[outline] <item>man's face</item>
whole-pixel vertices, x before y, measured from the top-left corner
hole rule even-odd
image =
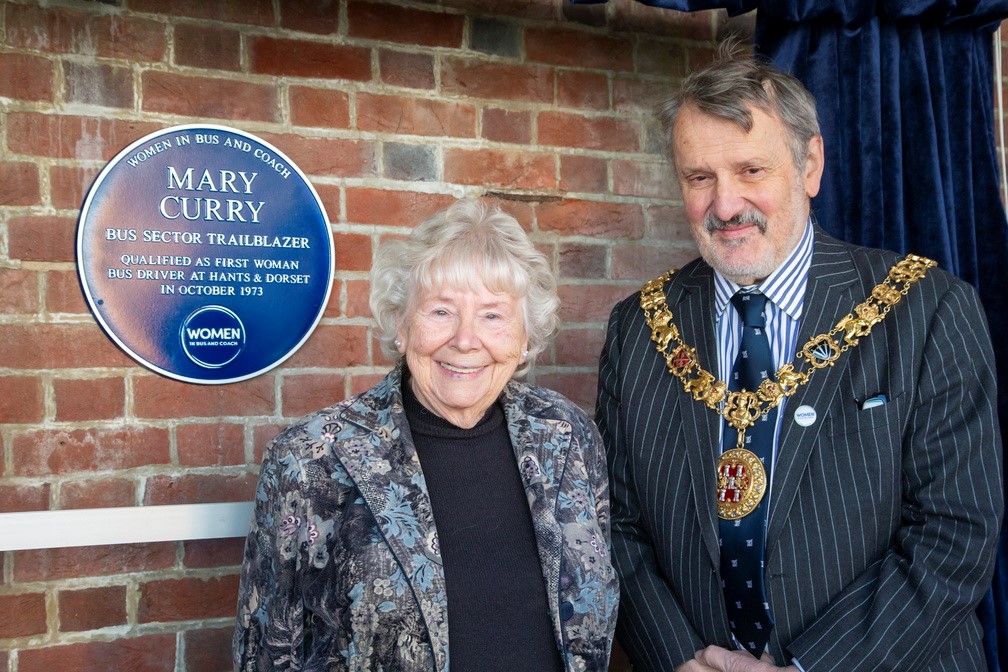
[[[779,266],[798,243],[809,215],[809,200],[818,193],[823,166],[822,138],[816,135],[809,143],[804,166],[800,169],[795,165],[786,128],[780,120],[757,109],[752,109],[753,127],[749,133],[730,121],[707,115],[688,105],[682,109],[673,130],[674,169],[681,188],[686,216],[703,258],[725,276],[740,285],[754,284],[764,279]]]

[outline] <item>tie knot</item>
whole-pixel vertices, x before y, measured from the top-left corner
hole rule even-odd
[[[732,297],[731,302],[740,315],[744,326],[747,327],[754,327],[765,328],[765,322],[763,313],[767,300],[766,296],[757,291],[751,292],[745,292],[739,291]]]

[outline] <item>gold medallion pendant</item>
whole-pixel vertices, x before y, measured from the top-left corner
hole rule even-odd
[[[746,516],[756,508],[762,499],[767,489],[767,478],[763,463],[753,452],[740,448],[735,448],[722,453],[717,463],[717,508],[719,517],[728,520],[735,520]]]
[[[869,335],[873,327],[884,319],[926,272],[937,265],[934,260],[910,254],[898,261],[864,301],[840,319],[831,331],[811,337],[796,354],[794,361],[781,366],[774,375],[763,380],[756,390],[730,391],[728,385],[700,366],[696,349],[684,342],[666,300],[665,285],[677,271],[671,270],[645,284],[640,291],[640,305],[652,333],[651,338],[671,374],[680,380],[685,392],[718,414],[737,431],[737,448],[724,451],[717,465],[717,509],[721,519],[735,520],[743,517],[756,508],[766,491],[767,479],[764,467],[755,454],[743,448],[746,430],[760,418],[806,384],[817,370],[832,366],[848,351]]]

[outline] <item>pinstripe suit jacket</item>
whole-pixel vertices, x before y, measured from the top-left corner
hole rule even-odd
[[[934,268],[872,332],[832,367],[821,370],[785,404],[769,510],[766,585],[775,621],[769,649],[780,663],[796,658],[807,671],[984,670],[981,631],[973,610],[989,584],[1002,511],[1001,442],[996,418],[994,361],[984,315],[971,286]],[[714,489],[720,417],[685,393],[654,348],[636,293],[613,308],[600,367],[597,419],[607,449],[611,482],[613,554],[622,587],[618,637],[637,670],[672,670],[707,644],[732,645],[720,588],[718,534]],[[798,343],[829,330],[884,278],[897,255],[831,240],[818,227]],[[704,369],[717,371],[712,269],[700,259],[685,266],[667,285],[667,300],[687,343],[696,347]],[[817,410],[817,422],[805,428],[792,421],[795,409],[804,404]],[[883,406],[861,411],[861,402],[880,393],[890,400]]]

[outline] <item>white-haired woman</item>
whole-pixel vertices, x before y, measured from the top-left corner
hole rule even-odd
[[[265,452],[251,533],[246,544],[233,653],[239,670],[530,671],[607,670],[614,629],[619,586],[609,559],[608,486],[602,447],[595,427],[582,411],[557,393],[514,380],[546,346],[556,328],[559,302],[549,265],[512,217],[475,201],[461,201],[417,227],[408,239],[383,244],[372,272],[371,303],[383,349],[399,362],[372,390],[310,415],[278,436]]]

